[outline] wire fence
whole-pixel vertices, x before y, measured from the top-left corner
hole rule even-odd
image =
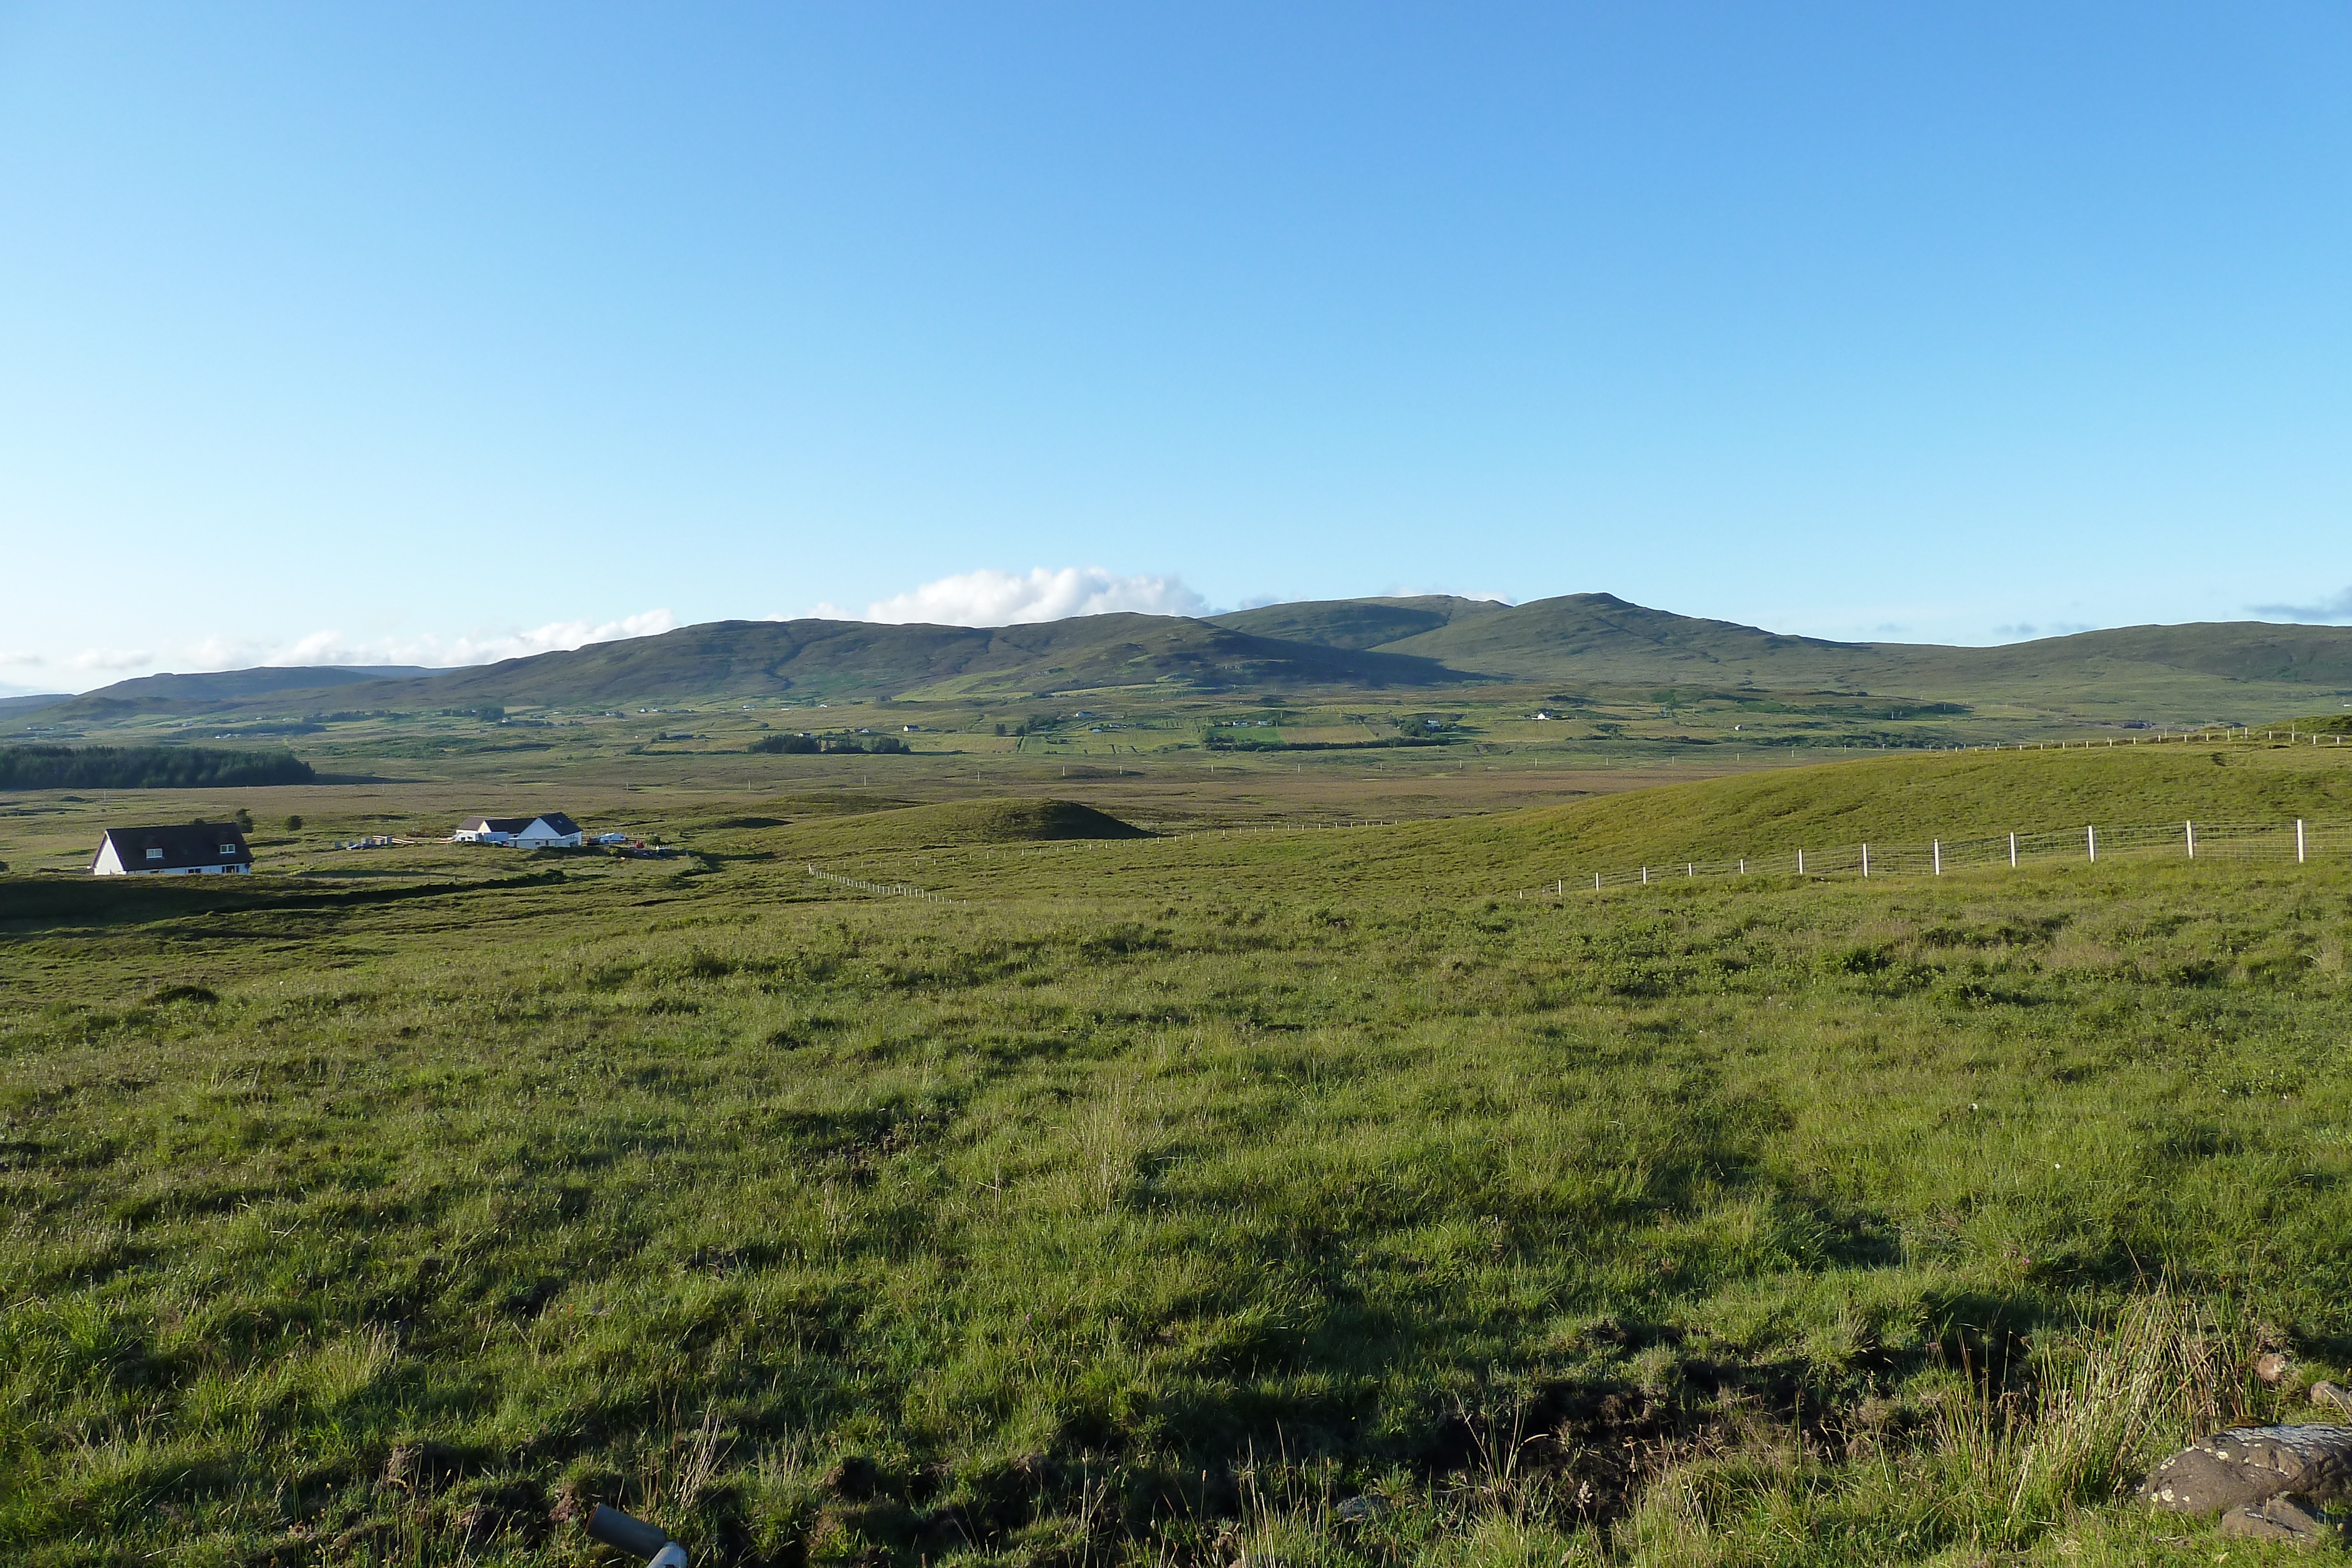
[[[2299,730],[2288,727],[2254,731],[2251,727],[2210,725],[2179,731],[2155,731],[2133,736],[1961,745],[1948,748],[1957,751],[2021,751],[2056,749],[2094,750],[2144,745],[2246,742],[2256,745],[2279,744],[2342,747],[2352,735],[2345,730]]]
[[[1727,877],[1778,875],[1874,878],[1933,876],[1989,867],[2011,869],[2063,862],[2095,863],[2115,859],[2228,860],[2303,863],[2320,859],[2352,857],[2352,823],[2298,821],[2261,824],[2181,821],[2152,826],[2101,826],[1906,843],[1856,843],[1793,849],[1750,857],[1673,862],[1566,875],[1545,886],[1521,892],[1520,895],[1564,896],[1570,892]]]
[[[961,907],[971,907],[967,901],[954,899],[910,884],[872,883],[824,871],[812,864],[805,864],[806,869],[811,877],[859,891],[884,895],[907,897],[946,904]]]

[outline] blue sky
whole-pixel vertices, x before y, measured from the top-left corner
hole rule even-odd
[[[709,619],[808,612],[988,617],[1438,590],[1523,599],[1585,590],[1815,635],[1978,642],[2134,622],[2352,615],[2352,11],[2290,0],[2272,5],[1579,5],[78,6],[0,5],[0,685],[77,690],[144,670],[299,660],[452,662]]]

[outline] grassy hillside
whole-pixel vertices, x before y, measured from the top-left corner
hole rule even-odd
[[[2292,684],[2347,689],[2339,695],[2352,695],[2352,629],[2337,626],[2223,622],[2119,628],[1978,650],[1890,650],[1924,662],[1931,652],[1941,654],[1938,664],[1957,679],[2076,679],[2126,664],[2169,669],[2240,682]]]
[[[310,672],[261,671],[129,682],[42,710],[42,725],[137,727],[142,716],[204,716],[215,723],[377,712],[418,716],[511,713],[628,716],[635,709],[896,702],[963,708],[966,722],[1021,703],[1096,711],[1115,700],[1133,726],[1199,729],[1219,701],[1305,702],[1331,709],[1322,723],[1356,739],[1394,732],[1412,706],[1438,708],[1463,736],[1594,739],[1633,733],[1708,743],[1947,745],[2094,724],[2255,723],[2352,697],[2352,628],[2246,624],[2132,628],[1988,649],[1831,643],[1648,609],[1603,594],[1580,594],[1514,607],[1440,596],[1276,605],[1207,620],[1118,614],[995,630],[830,622],[724,622],[408,680],[350,682],[329,688],[289,688]],[[1547,704],[1580,727],[1538,733],[1523,727]],[[1068,716],[1050,709],[1023,717],[1059,724]]]
[[[72,700],[77,705],[69,713],[101,711],[98,705],[111,705],[119,711],[155,712],[194,711],[243,699],[290,692],[319,692],[383,681],[433,677],[442,673],[424,666],[353,666],[258,667],[234,671],[181,674],[169,673],[125,680]]]
[[[1994,648],[1824,642],[1649,609],[1603,594],[1578,594],[1465,617],[1369,647],[1432,657],[1457,668],[1513,678],[1590,682],[1648,682],[1792,688],[1813,685],[1937,695],[2064,692],[2087,704],[2103,690],[2140,701],[2150,689],[2211,695],[2216,682],[2265,689],[2320,685],[2352,695],[2352,628],[2252,622],[2132,627],[2042,639]]]
[[[1525,829],[1549,852],[1577,858],[1710,859],[1806,844],[1948,840],[2103,823],[2116,826],[2160,824],[2191,819],[2214,823],[2277,821],[2302,818],[2352,821],[2352,748],[2299,748],[2254,745],[2179,745],[1906,757],[1752,774],[1581,803],[1532,815]]]
[[[1255,636],[1183,618],[1111,614],[1027,626],[985,629],[830,622],[724,622],[414,679],[349,685],[331,694],[336,706],[422,710],[478,705],[570,706],[697,699],[906,694],[935,688],[1022,695],[1177,681],[1189,689],[1334,684],[1371,689],[1464,680],[1431,661],[1406,655],[1367,653]],[[182,695],[171,689],[111,687],[54,710],[60,720],[100,715],[147,701],[166,712]],[[263,706],[327,702],[325,694],[274,691]]]
[[[1343,649],[1370,649],[1463,621],[1507,610],[1500,602],[1435,595],[1296,602],[1260,607],[1209,618],[1213,623],[1246,632]]]
[[[1407,826],[1357,843],[1351,874],[1370,880],[1413,877],[1433,868],[1452,889],[1511,886],[1630,867],[1764,856],[1801,848],[1819,852],[1872,842],[1883,847],[2032,832],[2163,825],[2193,820],[2209,827],[2308,820],[2352,823],[2352,748],[2239,744],[2055,749],[1913,756],[1759,771],[1546,808]]]
[[[2206,1563],[2249,1549],[2129,1501],[2129,1487],[2170,1444],[2232,1416],[2312,1416],[2300,1392],[2352,1355],[2352,867],[2157,866],[1889,886],[1769,883],[1543,906],[1462,893],[1489,829],[1559,833],[1578,812],[1426,827],[928,848],[907,810],[842,814],[844,869],[950,885],[965,907],[860,894],[746,853],[661,863],[478,853],[478,862],[562,875],[292,904],[123,898],[0,931],[0,1543],[40,1562],[591,1563],[578,1512],[614,1501],[674,1529],[702,1560],[756,1564],[1073,1563]],[[2105,757],[2030,755],[1933,778],[1955,805],[2065,793]],[[2333,783],[2309,753],[2205,767],[2240,810]],[[1876,764],[1815,773],[1852,824],[1931,776]],[[2208,786],[2145,754],[2102,778],[2166,807]],[[1690,791],[1648,813],[1785,822],[1768,804]],[[752,811],[712,836],[746,848],[812,831]],[[2270,1346],[2296,1358],[2278,1390],[2246,1371]],[[1001,831],[993,807],[937,824],[967,837]]]
[[[1747,626],[1648,609],[1604,593],[1566,595],[1465,618],[1381,645],[1382,651],[1417,654],[1486,674],[1538,680],[1726,684],[1748,683],[1778,687],[1848,684],[1888,669],[1886,658],[1873,647],[1782,635]]]

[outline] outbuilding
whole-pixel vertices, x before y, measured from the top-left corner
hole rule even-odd
[[[196,823],[181,825],[107,829],[88,871],[94,875],[143,874],[147,875],[250,873],[253,857],[240,830],[234,824]]]
[[[524,848],[579,847],[583,842],[583,829],[565,814],[559,811],[530,817],[488,818],[480,815],[466,820],[453,835],[455,841]]]

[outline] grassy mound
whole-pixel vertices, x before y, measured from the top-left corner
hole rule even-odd
[[[870,813],[839,824],[809,824],[804,836],[816,848],[860,851],[1080,840],[1120,840],[1150,837],[1147,831],[1084,804],[1065,800],[1010,798],[928,805]]]
[[[785,826],[805,819],[856,816],[902,810],[918,804],[908,798],[852,790],[822,790],[775,796],[761,800],[748,810],[706,819],[684,818],[675,824],[685,831],[761,829]]]

